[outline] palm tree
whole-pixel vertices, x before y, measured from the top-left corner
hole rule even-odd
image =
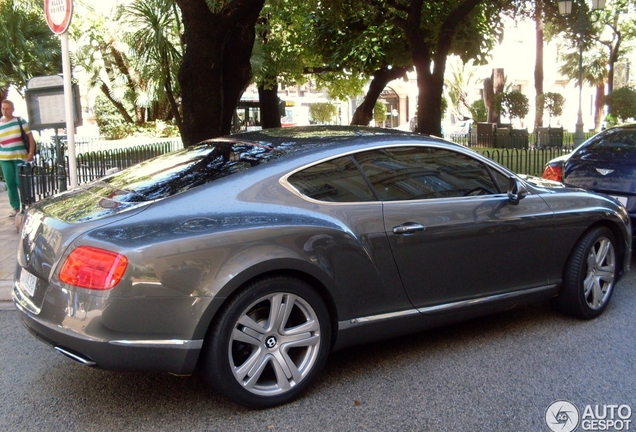
[[[130,70],[130,62],[129,57],[126,53],[127,47],[117,38],[121,33],[119,26],[113,16],[105,17],[95,11],[94,7],[86,2],[80,2],[82,20],[75,20],[71,27],[71,37],[76,46],[71,53],[72,63],[77,71],[83,71],[87,78],[89,87],[99,89],[103,96],[112,104],[124,123],[135,124],[135,119],[128,110],[140,111],[136,105],[138,91],[134,77]],[[141,115],[137,115],[137,121],[142,122]]]
[[[472,61],[465,63],[458,57],[454,56],[449,58],[449,75],[445,80],[445,84],[447,88],[452,110],[457,114],[464,117],[466,112],[470,113],[471,105],[472,101],[469,100],[469,96],[467,90],[473,88],[477,83],[477,69],[473,66]]]
[[[0,46],[0,96],[6,98],[8,89],[12,84],[20,93],[25,88],[28,80],[34,76],[49,75],[61,72],[61,66],[60,43],[46,24],[39,0],[1,0],[0,5],[0,32],[3,36],[3,40]]]
[[[605,83],[608,76],[607,65],[608,61],[607,54],[602,52],[597,52],[593,54],[587,52],[583,57],[583,82],[595,88],[596,89],[595,104],[594,129],[598,131],[601,129],[604,111],[604,101]],[[578,80],[579,74],[578,70],[579,64],[579,51],[573,51],[567,53],[562,56],[564,63],[559,70],[561,74],[575,81],[578,87]]]
[[[122,21],[130,28],[134,30],[126,34],[124,39],[132,49],[139,62],[139,72],[143,80],[149,84],[147,88],[156,100],[167,98],[170,106],[172,116],[181,132],[182,126],[182,120],[177,101],[179,90],[178,80],[175,78],[182,58],[182,48],[180,44],[180,16],[174,2],[169,0],[136,0],[123,10]]]

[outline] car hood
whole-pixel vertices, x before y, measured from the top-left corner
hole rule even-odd
[[[564,168],[563,180],[565,184],[599,192],[630,193],[636,193],[636,150],[628,150],[621,152],[599,152],[592,154],[575,155],[565,163]]]
[[[550,180],[535,176],[523,175],[519,175],[520,178],[533,185],[543,188],[561,188],[566,187],[560,182]]]

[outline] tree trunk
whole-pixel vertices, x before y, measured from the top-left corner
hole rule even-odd
[[[424,0],[411,0],[408,5],[404,5],[402,9],[408,12],[405,19],[396,19],[396,23],[403,29],[409,45],[409,51],[417,74],[418,98],[418,129],[421,133],[441,136],[442,105],[441,103],[443,90],[446,62],[457,27],[475,7],[479,4],[482,0],[462,0],[441,24],[437,37],[437,42],[435,46],[429,44],[429,39],[422,29],[422,9]]]
[[[619,50],[621,42],[620,35],[618,39],[614,45],[609,47],[610,51],[608,61],[608,75],[607,94],[611,93],[613,89],[614,81],[614,74],[615,64],[618,60],[619,55],[620,51]]]
[[[251,67],[249,62],[254,40],[255,24],[265,0],[231,0],[217,13],[212,13],[204,0],[175,0],[181,10],[184,27],[183,38],[185,49],[178,76],[182,92],[183,127],[182,134],[184,145],[188,146],[203,140],[230,133],[232,118],[241,95],[251,79]]]
[[[281,118],[279,110],[278,85],[276,85],[270,89],[266,89],[261,84],[258,88],[261,119],[261,124],[264,129],[281,127]]]
[[[413,60],[417,75],[418,99],[417,118],[418,124],[417,129],[420,133],[437,136],[442,136],[441,122],[442,118],[441,104],[443,88],[443,66],[436,63],[432,74],[430,67],[430,61],[422,58]],[[440,68],[442,76],[440,80]]]
[[[384,89],[388,83],[396,79],[401,78],[406,76],[406,72],[411,68],[403,67],[395,67],[391,69],[384,67],[375,72],[364,100],[361,105],[356,108],[350,125],[368,126],[373,118],[373,113],[376,102]]]
[[[115,108],[120,114],[126,123],[134,123],[134,119],[130,115],[127,110],[121,102],[113,97],[110,90],[106,84],[102,82],[100,89],[104,96],[112,103]]]
[[[604,96],[605,87],[603,83],[596,86],[595,104],[594,127],[595,131],[600,131],[602,127],[603,120],[604,120]]]
[[[543,107],[539,104],[540,98],[544,91],[543,87],[544,75],[544,63],[543,52],[544,48],[543,15],[543,0],[535,0],[535,21],[536,25],[535,40],[536,50],[534,74],[535,96],[535,115],[534,130],[537,131],[539,127],[543,126]]]

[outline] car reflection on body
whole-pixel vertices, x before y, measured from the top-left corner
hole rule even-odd
[[[292,401],[310,386],[333,350],[413,332],[506,309],[519,304],[550,298],[565,313],[588,319],[598,316],[607,306],[616,283],[629,265],[631,230],[625,208],[603,195],[527,181],[472,151],[442,139],[383,129],[344,127],[307,127],[263,130],[216,139],[157,158],[31,206],[22,231],[13,291],[15,305],[30,331],[78,362],[103,369],[191,374],[198,366],[206,380],[231,399],[249,407],[268,407]]]
[[[627,124],[607,129],[595,135],[582,144],[569,154],[551,160],[546,165],[542,176],[547,179],[562,182],[569,187],[578,187],[612,196],[626,206],[633,226],[636,226],[636,124]]]

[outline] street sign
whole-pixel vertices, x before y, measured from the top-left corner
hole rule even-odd
[[[52,32],[59,35],[66,32],[70,24],[72,16],[73,8],[72,0],[44,0],[46,20]]]
[[[71,121],[67,122],[66,115],[64,77],[59,75],[53,75],[51,76],[41,76],[31,78],[27,83],[27,89],[25,93],[30,129],[35,130],[40,130],[52,128],[68,128],[70,123],[73,128],[82,125],[81,108],[79,90],[77,84],[71,84],[73,111],[73,116]]]

